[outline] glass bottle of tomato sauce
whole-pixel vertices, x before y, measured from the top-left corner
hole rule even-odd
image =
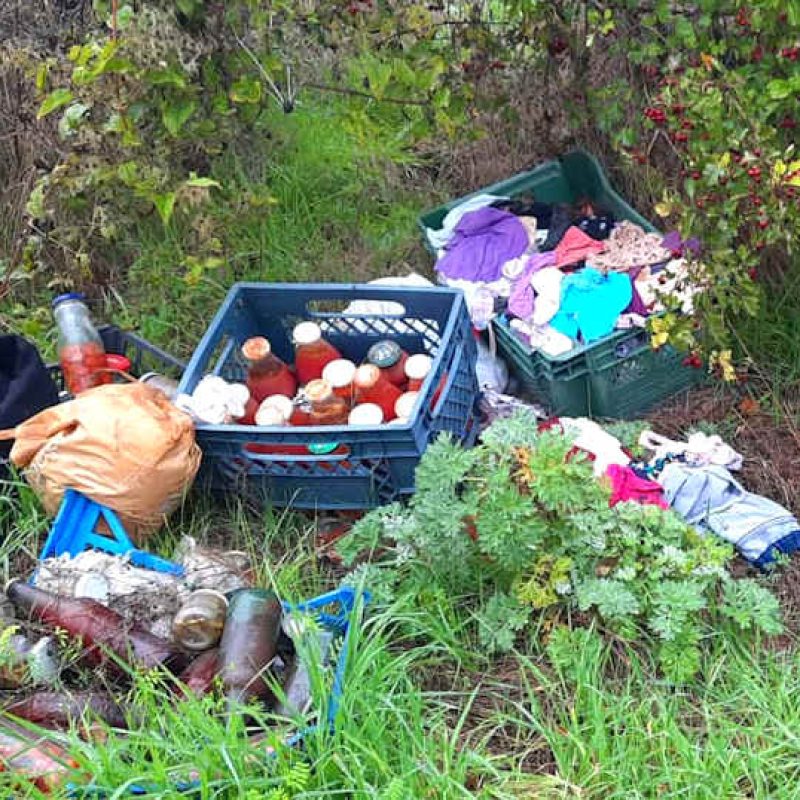
[[[405,365],[409,357],[407,353],[395,342],[391,340],[383,340],[371,346],[367,354],[367,362],[379,367],[386,378],[395,386],[404,387],[408,381],[405,370]]]
[[[112,374],[106,371],[106,354],[101,338],[92,323],[81,294],[70,293],[56,297],[53,301],[53,312],[59,331],[58,354],[66,389],[75,396],[90,388],[112,382]]]
[[[395,404],[402,394],[401,390],[389,381],[378,367],[373,364],[366,364],[359,367],[356,371],[354,381],[356,403],[375,403],[382,408],[385,422],[395,418]]]
[[[293,330],[293,339],[295,347],[295,369],[299,383],[304,386],[311,381],[321,378],[324,368],[332,361],[342,358],[341,353],[331,344],[322,338],[320,326],[313,322],[307,321],[298,324]]]
[[[248,367],[246,384],[251,396],[252,403],[248,411],[253,411],[253,407],[257,408],[268,396],[279,394],[293,397],[297,387],[297,382],[294,376],[286,364],[272,352],[270,343],[265,337],[253,337],[245,341],[241,349],[241,353]]]

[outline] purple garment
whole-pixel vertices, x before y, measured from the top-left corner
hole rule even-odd
[[[507,305],[509,312],[520,319],[527,320],[532,316],[535,302],[534,291],[530,283],[531,276],[543,268],[555,265],[556,256],[555,251],[542,252],[531,256],[524,270],[516,280],[513,286]]]
[[[631,301],[625,309],[623,313],[630,314],[637,314],[645,317],[649,315],[650,311],[643,301],[636,286],[636,280],[643,267],[638,267],[628,273],[631,282],[632,292],[632,296]]]
[[[465,214],[459,222],[443,256],[439,260],[436,267],[444,276],[453,279],[462,279],[474,282],[494,282],[501,277],[503,263],[523,254],[529,245],[528,233],[516,216],[503,210],[487,207]]]

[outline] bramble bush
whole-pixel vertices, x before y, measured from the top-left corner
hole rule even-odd
[[[687,350],[703,351],[729,380],[737,375],[730,365],[730,351],[737,320],[758,315],[762,300],[759,283],[768,264],[775,263],[780,277],[796,261],[800,223],[800,155],[795,149],[798,121],[797,95],[800,90],[800,5],[777,0],[749,3],[738,0],[703,0],[690,8],[658,0],[643,10],[639,2],[620,2],[608,4],[616,33],[602,44],[616,50],[627,62],[630,74],[592,93],[590,110],[624,157],[663,187],[663,200],[655,206],[665,229],[678,228],[686,239],[694,235],[702,240],[702,252],[692,265],[693,282],[703,289],[696,297],[696,321],[674,313],[654,333],[654,345],[669,340]]]
[[[594,478],[591,463],[573,452],[571,439],[554,431],[537,432],[535,420],[524,414],[491,425],[478,446],[468,451],[442,438],[424,454],[417,472],[416,492],[407,508],[397,504],[370,512],[338,546],[346,564],[368,553],[382,553],[373,563],[359,568],[384,597],[401,594],[420,600],[436,594],[467,604],[476,619],[479,640],[489,653],[511,649],[519,632],[532,628],[535,617],[601,622],[603,629],[621,638],[653,647],[663,673],[674,681],[687,681],[698,669],[702,639],[708,620],[728,619],[742,631],[757,630],[772,634],[781,631],[777,599],[754,580],[733,580],[725,568],[734,553],[721,539],[701,535],[672,512],[628,502],[609,508],[610,488]]]

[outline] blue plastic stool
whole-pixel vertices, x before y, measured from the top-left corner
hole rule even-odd
[[[115,512],[71,489],[67,489],[57,516],[40,555],[40,560],[67,554],[74,557],[91,547],[106,553],[127,557],[133,565],[180,577],[185,574],[184,568],[180,565],[134,547]],[[101,519],[106,523],[111,535],[98,532],[96,528]]]

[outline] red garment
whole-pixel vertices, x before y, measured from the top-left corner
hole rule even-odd
[[[610,480],[612,485],[612,493],[608,504],[612,507],[621,502],[628,501],[634,501],[644,505],[656,505],[663,509],[668,509],[669,505],[665,498],[661,485],[654,481],[638,476],[630,467],[612,464],[607,468],[606,475]]]
[[[604,250],[605,246],[603,242],[593,239],[577,227],[573,226],[568,229],[555,249],[555,266],[561,268],[574,264]]]

